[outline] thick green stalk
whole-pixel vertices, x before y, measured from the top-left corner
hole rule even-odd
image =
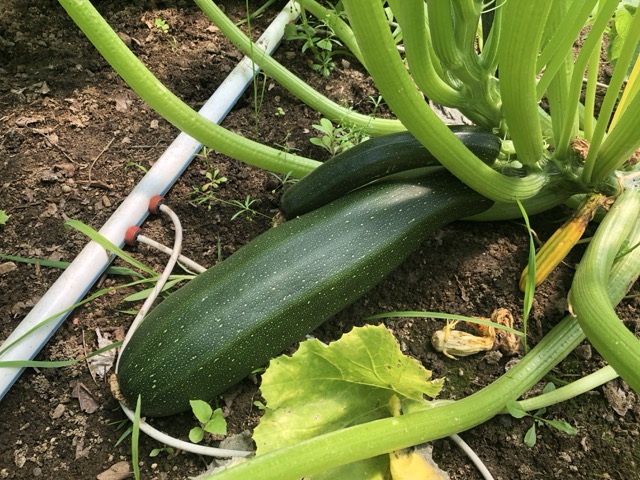
[[[421,2],[396,0],[389,2],[396,17],[402,25],[403,39],[407,61],[414,80],[422,92],[431,100],[441,105],[452,107],[462,105],[462,100],[460,93],[449,85],[446,81],[439,76],[433,62],[439,59],[432,57],[430,46],[431,41],[425,15],[425,4]]]
[[[538,99],[536,89],[536,63],[545,24],[553,0],[532,1],[508,1],[503,7],[504,11],[503,28],[499,52],[500,87],[502,99],[502,110],[520,161],[528,166],[537,166],[543,159],[543,139],[538,107]]]
[[[445,167],[466,184],[483,195],[495,201],[512,202],[517,198],[524,199],[534,196],[547,182],[547,177],[540,175],[532,175],[525,178],[514,178],[499,174],[481,161],[460,142],[428,106],[409,75],[396,49],[388,27],[382,5],[377,2],[371,4],[350,0],[344,2],[354,33],[357,38],[370,73],[386,102],[402,122],[428,150],[432,152]],[[433,26],[433,18],[429,22]]]
[[[107,61],[141,98],[157,112],[182,131],[209,147],[234,158],[273,172],[290,173],[294,176],[303,176],[320,164],[313,160],[280,151],[252,141],[233,133],[206,119],[183,102],[163,85],[138,59],[127,47],[88,0],[58,0],[70,16]]]
[[[496,71],[498,63],[498,49],[501,37],[503,12],[502,8],[497,8],[494,13],[492,26],[483,49],[479,57],[481,67],[487,72],[494,74]]]
[[[553,138],[550,143],[554,144],[559,137],[563,126],[568,122],[572,124],[572,129],[571,136],[576,137],[578,130],[578,117],[577,112],[574,112],[571,117],[567,117],[567,102],[569,91],[569,85],[573,69],[573,51],[570,49],[565,52],[564,60],[548,86],[547,93],[551,115],[553,132]],[[568,14],[568,0],[560,1],[556,0],[552,6],[551,10],[545,30],[545,37],[550,36],[559,31],[563,31],[563,23]]]
[[[195,0],[195,2],[224,35],[229,40],[244,54],[250,57],[268,75],[303,102],[313,109],[320,112],[327,118],[336,123],[346,122],[362,129],[369,135],[376,136],[406,130],[399,121],[391,119],[374,118],[370,116],[361,114],[339,105],[318,92],[296,76],[261,49],[252,44],[251,40],[232,22],[212,0]]]
[[[587,65],[594,49],[599,49],[601,36],[607,26],[612,15],[618,5],[618,0],[605,0],[598,12],[589,33],[574,63],[573,75],[571,80],[569,93],[566,104],[566,118],[570,118],[578,109],[579,102],[583,84],[583,80]],[[572,123],[566,122],[563,126],[560,136],[556,141],[556,150],[555,155],[557,158],[564,159],[568,157],[571,146]]]
[[[594,7],[598,0],[581,0],[573,2],[567,15],[558,19],[562,26],[555,29],[551,37],[544,47],[538,58],[536,69],[539,72],[544,70],[543,74],[538,83],[537,90],[538,99],[541,100],[549,84],[564,62],[567,55],[572,54],[575,40],[583,29],[586,22]]]
[[[454,18],[451,4],[451,0],[443,0],[435,2],[427,2],[429,22],[432,39],[432,44],[436,54],[445,68],[453,72],[457,72],[464,67],[462,55],[458,49],[455,34]],[[353,15],[349,14],[349,18],[353,21]]]
[[[606,180],[608,176],[623,165],[640,146],[640,94],[636,94],[633,100],[629,103],[627,108],[619,119],[610,133],[601,145],[597,155],[592,177],[594,181]]]
[[[640,342],[631,331],[627,329],[617,316],[607,292],[607,280],[621,247],[627,242],[633,229],[637,231],[640,220],[640,190],[627,189],[618,198],[598,229],[587,249],[576,271],[569,297],[570,305],[588,339],[598,351],[616,371],[636,392],[640,393]],[[635,253],[631,252],[621,259]]]
[[[583,179],[586,184],[597,184],[605,180],[605,176],[615,169],[615,164],[623,163],[626,158],[620,162],[614,152],[619,149],[609,147],[609,155],[603,158],[601,156],[600,147],[605,136],[624,81],[640,41],[640,8],[634,14],[618,59],[600,110],[599,117],[591,141],[591,146],[584,165]],[[618,121],[608,134],[612,134],[621,125]],[[637,111],[631,114],[633,118],[637,118]],[[625,114],[631,109],[631,103]],[[628,135],[622,134],[627,139]]]
[[[519,401],[520,406],[526,411],[536,410],[560,403],[596,388],[618,377],[619,376],[611,366],[606,366],[593,373],[579,379],[566,385],[546,393]],[[505,411],[502,413],[509,413]]]

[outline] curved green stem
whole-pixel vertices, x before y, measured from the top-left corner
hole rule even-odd
[[[290,173],[294,176],[303,176],[320,164],[313,160],[280,151],[246,139],[223,128],[199,114],[183,102],[163,85],[138,59],[127,47],[88,0],[59,0],[60,3],[102,55],[139,96],[157,112],[175,126],[212,149],[247,163],[273,172]]]
[[[222,11],[212,0],[195,0],[195,2],[228,39],[244,54],[250,57],[268,75],[303,102],[335,123],[341,123],[346,122],[362,129],[369,135],[376,136],[406,130],[399,121],[391,119],[377,119],[367,115],[360,114],[339,105],[318,92],[296,76],[261,49],[253,46],[251,41]]]
[[[524,199],[534,196],[547,183],[547,177],[542,175],[533,175],[523,178],[508,177],[493,170],[482,162],[460,142],[428,106],[409,75],[396,49],[387,25],[382,5],[377,3],[371,4],[350,0],[344,2],[351,21],[351,25],[362,51],[371,75],[387,103],[401,121],[426,148],[450,171],[463,182],[483,195],[495,201],[512,202],[517,198]]]
[[[481,67],[486,71],[494,74],[497,68],[498,62],[498,49],[500,42],[502,28],[503,8],[497,8],[494,13],[493,22],[489,35],[482,51],[479,57]]]
[[[618,4],[618,0],[606,0],[599,9],[590,31],[574,63],[573,75],[571,79],[568,97],[566,104],[566,118],[569,119],[578,109],[579,102],[583,84],[583,80],[587,65],[594,49],[599,50],[601,36],[608,24],[610,19]],[[556,141],[556,157],[562,159],[568,158],[571,142],[574,139],[571,137],[573,125],[567,121],[562,127],[560,136]]]
[[[517,2],[509,1],[503,7],[504,11],[503,28],[499,52],[500,86],[502,101],[502,110],[520,161],[524,164],[534,166],[543,160],[543,139],[538,107],[538,100],[536,90],[536,62],[547,16],[551,8],[552,0],[544,0],[533,2],[521,1]]]
[[[535,410],[557,404],[565,401],[596,388],[618,377],[619,376],[611,366],[606,366],[588,375],[566,385],[549,392],[524,400],[518,402],[525,411]],[[508,413],[506,410],[502,413]]]
[[[406,58],[413,77],[418,87],[430,99],[439,104],[452,107],[462,105],[462,99],[460,93],[439,76],[433,62],[439,60],[432,58],[430,46],[431,41],[425,15],[425,5],[421,2],[410,2],[394,0],[391,4],[392,8],[402,27]]]
[[[616,371],[636,392],[640,393],[640,342],[631,331],[627,329],[617,316],[607,293],[607,280],[619,252],[625,241],[629,242],[629,235],[633,229],[638,233],[640,220],[640,190],[628,189],[620,195],[598,229],[582,259],[576,272],[569,297],[570,305],[587,337],[598,351]],[[640,256],[640,252],[633,251],[623,257]]]
[[[594,7],[598,0],[584,0],[586,1],[572,3],[568,14],[560,19],[562,27],[556,29],[538,57],[536,69],[539,72],[544,69],[543,74],[538,83],[537,90],[538,100],[542,99],[550,82],[562,65],[567,55],[572,53],[575,40],[583,29],[586,22]]]
[[[637,94],[629,104],[625,111],[607,137],[602,143],[598,152],[592,177],[596,182],[604,180],[616,170],[622,166],[640,146],[640,133],[639,129],[640,121],[640,94]]]
[[[600,109],[599,117],[591,139],[590,149],[585,162],[583,179],[586,184],[597,184],[605,180],[605,175],[613,170],[612,165],[617,159],[612,156],[603,161],[600,157],[600,146],[606,134],[611,117],[629,67],[640,42],[640,9],[634,13],[627,35],[618,58],[614,72]],[[611,135],[619,126],[618,122],[612,130]]]

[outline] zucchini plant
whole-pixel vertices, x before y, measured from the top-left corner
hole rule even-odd
[[[407,130],[440,164],[492,206],[487,209],[465,213],[477,220],[519,218],[521,204],[530,215],[566,202],[580,207],[604,196],[610,205],[577,271],[569,297],[571,312],[507,374],[469,397],[424,411],[364,423],[266,453],[216,476],[221,479],[293,479],[465,430],[485,421],[504,410],[568,354],[586,336],[623,379],[640,393],[640,342],[617,318],[614,308],[640,273],[640,188],[637,181],[640,140],[640,69],[636,54],[640,40],[640,12],[631,12],[624,38],[618,37],[617,61],[607,91],[598,109],[594,100],[600,52],[604,34],[619,4],[618,0],[557,0],[485,2],[478,0],[387,0],[342,0],[346,15],[340,15],[312,0],[300,0],[296,5],[324,21],[367,70],[396,119],[374,119],[348,110],[325,98],[255,46],[211,0],[195,0],[199,7],[238,48],[291,93],[335,123],[346,120],[373,137]],[[319,166],[319,162],[251,142],[202,118],[165,87],[130,52],[87,0],[58,0],[110,64],[146,102],[175,126],[220,152],[267,170],[303,177]],[[490,130],[502,139],[501,154],[496,161],[487,163],[436,116],[424,99],[459,110],[477,126]],[[368,191],[368,187],[302,217],[281,232],[307,228],[308,223],[336,222],[332,228],[341,229],[340,219],[348,219],[350,204],[359,205]],[[265,269],[288,240],[275,230],[223,270],[222,276],[244,275],[246,265],[262,265],[256,257],[268,258]],[[159,386],[151,376],[152,353],[125,352],[121,368],[131,368],[124,386],[144,390],[143,403]],[[189,296],[203,284],[195,284],[164,312],[187,329],[181,308],[197,309],[196,301],[208,300],[206,296]],[[165,390],[164,398],[182,396],[177,404],[159,402],[157,414],[167,414],[189,399],[181,392]],[[158,353],[165,341],[155,336],[160,369],[176,369],[170,354]],[[438,173],[443,197],[451,196],[460,186]],[[558,244],[573,244],[583,229],[565,228]],[[239,295],[226,294],[225,303],[243,297],[244,280],[228,277]],[[342,281],[320,281],[317,295],[329,295]],[[369,166],[352,174],[360,185],[376,175]],[[242,373],[235,362],[213,375],[239,377]],[[546,252],[542,260],[560,262],[564,248]],[[369,268],[381,269],[381,257],[374,254],[363,261]],[[233,357],[223,351],[206,362],[209,367]],[[574,41],[584,33],[584,42],[574,56]],[[293,328],[296,336],[304,333],[294,322],[277,328]],[[253,339],[244,337],[241,350],[250,351]],[[365,215],[358,218],[364,228],[373,227]],[[424,232],[406,230],[408,237],[420,237]],[[302,265],[290,266],[304,280]],[[293,313],[302,313],[303,302],[293,307]],[[280,331],[267,342],[280,342]],[[307,255],[299,242],[290,245]],[[251,288],[264,288],[264,278]],[[390,14],[394,20],[393,32],[388,24]],[[390,241],[396,234],[384,229]],[[536,279],[526,274],[525,283]]]

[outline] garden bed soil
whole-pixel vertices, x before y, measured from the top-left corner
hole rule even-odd
[[[0,253],[30,258],[71,261],[86,243],[85,236],[64,226],[66,219],[78,219],[98,230],[179,132],[144,104],[110,68],[55,1],[26,2],[5,0],[0,6],[0,208],[11,216],[0,230]],[[55,369],[27,369],[0,404],[0,478],[53,478],[57,479],[126,478],[108,472],[115,464],[130,470],[130,440],[117,443],[126,420],[105,381],[92,378],[86,363]],[[313,335],[326,342],[338,338],[371,314],[393,310],[426,310],[484,316],[501,307],[512,310],[521,328],[522,296],[516,284],[527,257],[528,235],[520,221],[453,224],[432,236],[392,275],[355,304],[322,325]],[[637,479],[640,466],[640,405],[636,395],[618,380],[582,396],[548,409],[544,418],[565,420],[578,429],[574,437],[543,426],[532,449],[522,443],[531,421],[501,416],[460,435],[482,458],[496,479]],[[141,60],[174,92],[193,107],[198,109],[242,57],[190,2],[102,0],[95,5]],[[167,196],[167,201],[179,214],[185,229],[184,253],[204,265],[213,265],[268,228],[277,211],[282,188],[274,176],[213,152],[207,160],[197,157]],[[269,145],[284,147],[323,161],[329,154],[310,143],[319,115],[296,100],[272,80],[261,76],[258,81],[259,102],[250,88],[222,123],[226,128]],[[481,354],[453,362],[434,351],[428,339],[441,324],[431,320],[387,321],[405,352],[419,360],[438,377],[447,377],[442,398],[461,398],[482,388],[504,373],[510,359]],[[128,292],[114,291],[74,311],[37,357],[41,360],[60,360],[78,357],[97,348],[96,330],[114,337],[132,322],[125,310],[140,307],[122,302]],[[378,97],[373,84],[352,58],[342,58],[327,79],[312,71],[297,42],[284,42],[274,56],[332,99],[365,113],[374,111],[370,97]],[[6,264],[0,274],[0,340],[6,338],[60,274],[57,269],[14,262]],[[574,252],[537,293],[528,333],[532,345],[567,313],[566,296],[579,252]],[[139,446],[142,479],[185,479],[205,472],[209,459],[182,452],[148,456],[160,444],[143,435]],[[259,418],[259,378],[249,378],[230,390],[224,401],[230,435],[253,429]],[[452,479],[469,480],[482,478],[450,439],[433,441],[433,457]],[[568,382],[605,365],[586,342],[553,371],[554,377]],[[254,199],[255,214],[243,214],[232,220],[238,208],[216,201],[194,204],[193,191],[206,183],[205,173],[215,168],[227,179],[214,193],[224,201]],[[539,238],[546,239],[568,213],[560,208],[531,219]],[[160,428],[183,438],[196,422],[190,414],[157,420]],[[147,236],[171,243],[170,227],[164,219],[151,218],[144,225]],[[131,249],[138,258],[159,271],[166,259],[142,246]],[[637,299],[628,299],[619,308],[620,315],[638,332]],[[221,2],[230,16],[238,21],[245,16],[245,2]],[[252,23],[254,37],[276,12],[273,8]],[[111,276],[98,280],[101,288],[116,286],[125,280]],[[153,26],[158,18],[171,27],[165,35]]]

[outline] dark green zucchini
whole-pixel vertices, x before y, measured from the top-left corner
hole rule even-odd
[[[294,218],[317,208],[377,179],[402,171],[423,167],[439,166],[437,159],[409,132],[401,132],[372,139],[355,146],[325,162],[287,190],[281,200],[280,206],[286,218]],[[492,164],[500,152],[501,142],[499,138],[485,128],[467,125],[454,125],[449,128],[472,152],[487,164]]]
[[[489,208],[492,203],[466,187],[442,168],[424,177],[403,182],[380,182],[357,190],[323,207],[267,231],[172,294],[150,313],[135,332],[121,356],[118,375],[121,392],[132,405],[141,394],[143,415],[164,416],[187,410],[191,399],[211,400],[313,330],[330,317],[350,304],[375,285],[416,249],[427,235],[456,219],[479,213]]]

